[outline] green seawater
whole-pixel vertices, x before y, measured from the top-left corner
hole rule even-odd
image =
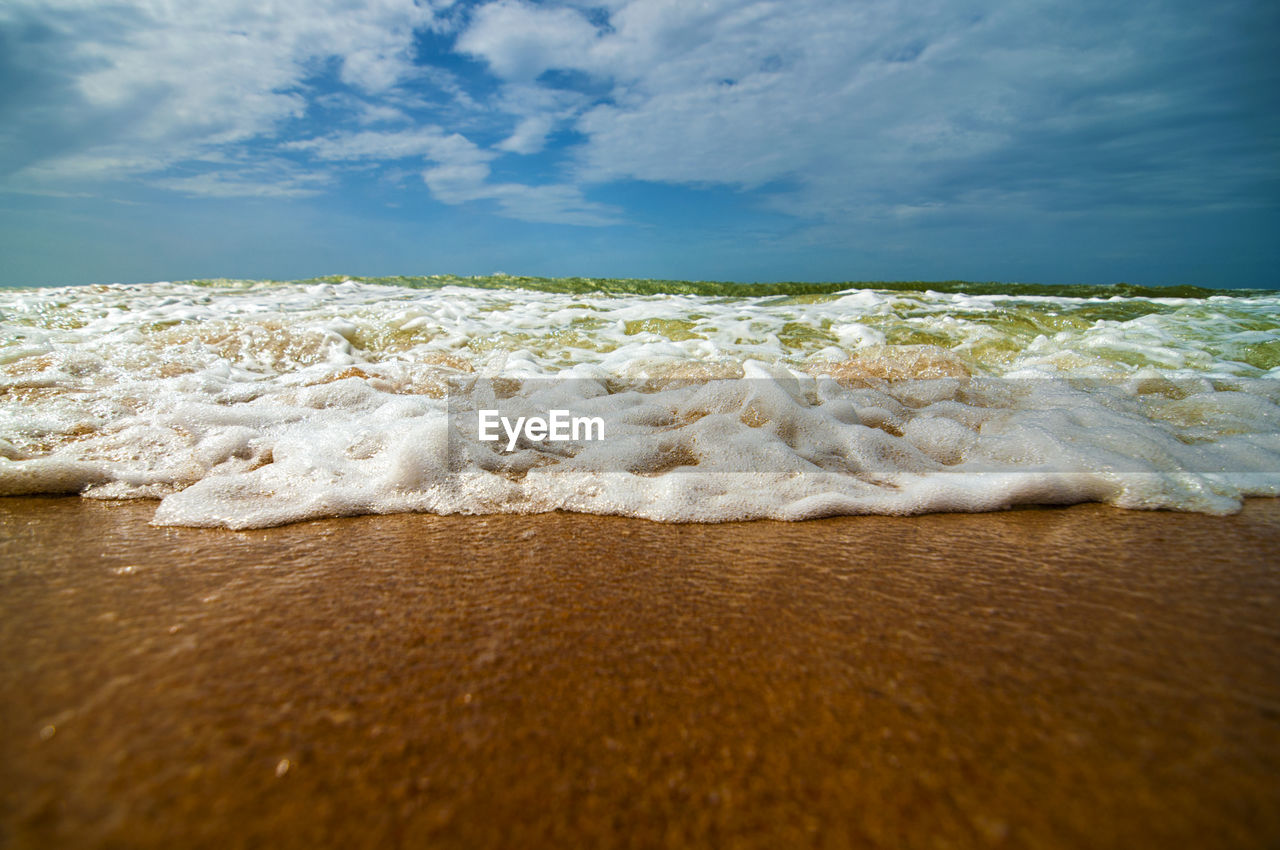
[[[1221,360],[1265,372],[1280,367],[1280,292],[1265,290],[1221,290],[1190,286],[1062,285],[953,281],[901,281],[749,283],[580,277],[550,278],[498,274],[476,277],[446,275],[370,277],[326,276],[295,281],[208,279],[185,282],[209,293],[209,298],[258,291],[285,293],[316,285],[358,284],[419,292],[459,286],[485,292],[489,297],[475,299],[472,316],[492,316],[491,327],[465,342],[472,353],[527,349],[565,359],[575,350],[607,353],[630,341],[655,338],[678,344],[711,340],[746,346],[776,345],[785,358],[805,358],[830,347],[848,347],[839,324],[854,319],[891,346],[938,345],[977,367],[1003,368],[1049,340],[1053,349],[1133,367],[1184,367],[1202,370]],[[94,298],[76,298],[78,287],[59,290],[46,300],[32,299],[31,309],[5,317],[10,325],[59,330],[76,330],[109,310],[129,313],[141,287],[91,287]],[[403,331],[376,307],[341,308],[342,316],[356,325],[348,339],[361,350],[386,353],[409,350],[450,331],[438,321]],[[542,328],[503,326],[502,314],[523,310],[519,291],[563,295],[564,325]],[[704,300],[655,309],[648,317],[631,310],[620,323],[607,297],[657,296],[695,296]],[[875,294],[864,311],[846,303],[829,311],[822,306],[860,291]],[[169,319],[146,325],[144,331],[161,332],[185,320]]]
[[[349,280],[364,283],[422,289],[461,286],[492,290],[522,289],[565,294],[596,293],[626,295],[676,294],[733,298],[753,298],[784,296],[798,304],[820,302],[822,297],[855,289],[866,289],[907,293],[918,292],[957,293],[975,295],[1009,295],[1081,298],[1207,298],[1215,296],[1242,296],[1271,294],[1269,290],[1227,290],[1183,285],[1163,287],[1119,283],[1107,285],[1047,285],[1023,283],[952,281],[874,281],[753,283],[651,279],[568,277],[554,278],[497,274],[486,276],[463,276],[447,275],[374,277],[331,275],[292,281],[278,281],[297,285],[336,284]],[[199,279],[187,283],[215,287],[257,286],[264,281],[224,279]]]

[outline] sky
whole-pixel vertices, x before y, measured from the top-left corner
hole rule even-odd
[[[594,0],[6,0],[0,7],[0,286],[220,278],[296,279],[320,275],[511,274],[725,280],[952,280],[1280,287],[1280,3],[1231,0]]]

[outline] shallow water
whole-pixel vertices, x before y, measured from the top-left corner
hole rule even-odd
[[[559,509],[677,521],[805,518],[836,514],[991,510],[1016,505],[1102,501],[1126,507],[1231,512],[1244,496],[1280,493],[1280,295],[1268,292],[978,285],[743,285],[658,281],[496,278],[329,279],[297,282],[212,281],[0,291],[0,494],[80,492],[94,498],[160,497],[157,523],[257,527],[322,516],[409,511],[446,513],[541,512]],[[477,416],[484,408],[527,419],[555,410],[602,421],[602,440],[479,440]]]

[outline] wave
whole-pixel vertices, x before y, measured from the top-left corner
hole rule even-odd
[[[1055,285],[1017,282],[929,281],[762,282],[690,281],[669,279],[517,276],[498,273],[484,276],[433,275],[427,276],[353,276],[333,275],[287,282],[295,285],[340,284],[347,281],[415,289],[436,289],[448,286],[462,286],[480,289],[519,289],[562,294],[595,293],[622,295],[650,295],[673,294],[716,297],[767,297],[832,294],[858,290],[897,292],[929,292],[984,295],[1034,296],[1099,299],[1124,298],[1195,298],[1268,296],[1275,291],[1262,289],[1217,289],[1186,285],[1148,286],[1119,282],[1105,285],[1087,284]],[[188,281],[196,285],[221,287],[255,285],[261,281],[219,278]]]
[[[482,279],[430,278],[213,281],[0,291],[0,494],[72,492],[95,498],[158,498],[157,523],[249,528],[326,516],[399,511],[454,513],[584,511],[679,521],[806,518],[838,514],[993,510],[1018,505],[1103,501],[1124,507],[1229,512],[1246,496],[1280,493],[1280,297],[1274,293],[1058,291],[978,284],[926,289],[799,284],[753,285],[492,277]],[[552,413],[600,421],[603,439],[554,439],[535,432],[482,440],[480,416],[544,424]]]

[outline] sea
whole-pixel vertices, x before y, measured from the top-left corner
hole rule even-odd
[[[322,517],[401,512],[484,514],[574,511],[680,522],[807,519],[837,515],[991,511],[1021,506],[1103,502],[1122,508],[1232,513],[1246,497],[1280,495],[1280,293],[1175,287],[928,283],[733,283],[497,276],[330,277],[296,281],[205,280],[140,284],[0,289],[0,495],[75,494],[94,499],[155,499],[157,525],[257,528]],[[499,430],[557,417],[598,427]]]

